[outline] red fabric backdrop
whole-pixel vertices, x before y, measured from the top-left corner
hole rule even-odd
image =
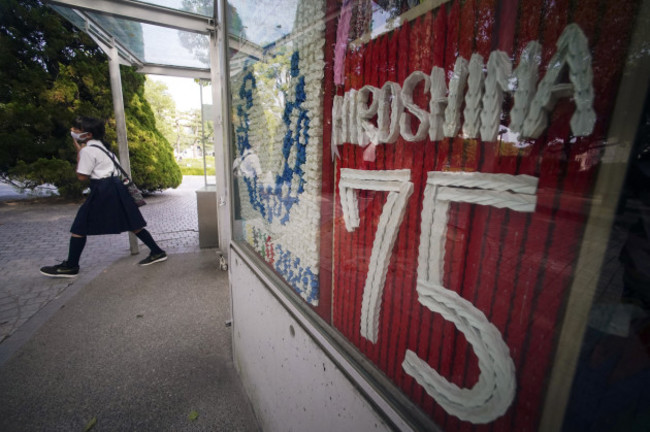
[[[562,309],[568,293],[582,237],[598,161],[613,106],[637,2],[632,0],[614,2],[555,0],[455,0],[346,54],[346,85],[338,93],[370,84],[380,88],[388,80],[402,84],[409,74],[417,70],[429,73],[434,65],[451,72],[458,55],[468,60],[473,52],[480,53],[486,61],[491,51],[500,49],[514,56],[513,68],[518,64],[520,53],[529,41],[537,40],[544,46],[540,79],[564,28],[571,22],[577,23],[590,41],[597,121],[593,134],[584,138],[572,138],[569,123],[575,105],[566,99],[557,104],[542,138],[513,144],[456,138],[433,142],[406,143],[401,137],[396,144],[378,145],[374,162],[363,161],[363,148],[348,144],[341,146],[334,179],[338,186],[341,168],[376,170],[410,169],[414,188],[390,261],[382,302],[377,344],[370,343],[360,336],[361,301],[374,235],[387,193],[364,191],[359,192],[360,226],[353,233],[346,232],[339,199],[335,205],[333,257],[324,257],[324,263],[333,259],[332,323],[425,412],[446,430],[471,430],[472,425],[446,413],[400,366],[409,348],[450,381],[462,387],[471,387],[478,379],[477,359],[461,333],[450,323],[417,302],[416,281],[423,193],[428,171],[477,171],[487,173],[527,174],[539,178],[536,212],[525,213],[467,204],[452,204],[447,235],[444,275],[445,286],[475,304],[501,332],[516,366],[517,394],[507,414],[487,425],[475,426],[479,430],[535,430],[538,424],[556,343]],[[416,97],[416,102],[426,110],[429,99]],[[506,97],[504,113],[508,112],[513,100]]]

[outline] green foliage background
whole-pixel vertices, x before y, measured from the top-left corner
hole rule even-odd
[[[92,40],[38,0],[1,0],[0,5],[0,176],[9,181],[21,181],[29,188],[44,183],[53,183],[64,196],[78,196],[85,185],[75,180],[76,153],[69,134],[70,123],[75,116],[84,115],[107,119],[106,142],[116,150],[117,145],[107,58]],[[145,77],[132,68],[121,67],[122,80],[132,174],[136,184],[143,189],[152,191],[178,186],[183,178],[174,158],[171,145],[157,129],[153,113],[144,96]],[[142,31],[138,25],[130,31]]]

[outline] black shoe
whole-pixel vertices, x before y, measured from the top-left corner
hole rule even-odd
[[[73,267],[68,265],[67,261],[63,261],[61,264],[53,266],[42,267],[39,272],[44,275],[49,277],[62,278],[71,278],[77,276],[79,271],[79,266]]]
[[[167,256],[166,252],[162,251],[161,253],[155,254],[151,254],[146,258],[145,259],[140,261],[139,264],[141,266],[145,266],[159,262],[161,262],[167,260]]]

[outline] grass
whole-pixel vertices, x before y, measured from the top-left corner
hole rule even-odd
[[[183,175],[203,175],[204,171],[203,158],[184,158],[181,160],[177,161],[177,163],[180,168]],[[206,170],[208,175],[216,175],[215,170],[215,162],[213,157],[206,157]]]

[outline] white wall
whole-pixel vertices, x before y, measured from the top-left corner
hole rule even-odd
[[[382,431],[391,429],[342,372],[278,301],[244,262],[240,255],[233,251],[230,256],[230,274],[233,314],[233,344],[234,360],[263,431]]]

